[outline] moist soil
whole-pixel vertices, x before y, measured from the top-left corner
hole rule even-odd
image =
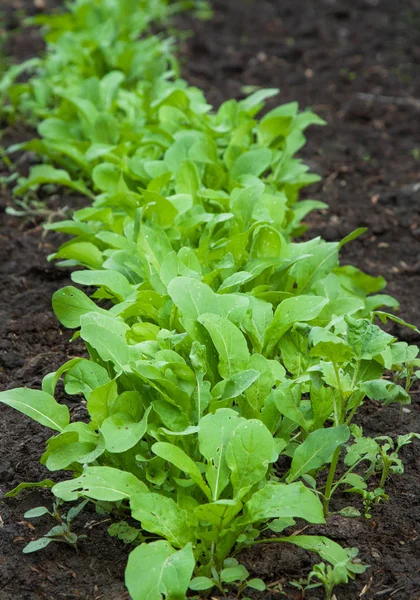
[[[314,171],[322,175],[322,182],[310,188],[310,196],[327,202],[330,209],[308,218],[308,235],[336,241],[360,225],[370,228],[367,234],[343,248],[342,263],[353,264],[373,275],[382,274],[388,281],[387,291],[401,302],[400,316],[420,327],[420,141],[418,124],[420,115],[420,0],[318,0],[227,0],[214,0],[214,19],[202,23],[185,16],[177,20],[178,28],[193,32],[182,43],[183,74],[191,84],[201,87],[214,105],[243,95],[243,86],[280,87],[280,96],[268,104],[298,100],[302,108],[309,106],[329,123],[327,127],[311,128],[302,156]],[[21,386],[39,387],[42,377],[71,357],[84,353],[81,344],[69,342],[70,332],[61,329],[51,310],[51,297],[55,290],[70,283],[69,272],[46,261],[62,239],[54,233],[43,234],[41,215],[23,219],[6,215],[5,208],[12,205],[11,193],[4,185],[0,190],[0,387],[4,389]],[[78,553],[63,544],[53,544],[37,554],[22,555],[24,545],[47,531],[52,525],[46,516],[28,523],[23,517],[24,511],[39,505],[51,506],[51,495],[39,489],[2,502],[0,509],[0,600],[17,600],[121,600],[128,597],[122,581],[129,547],[107,535],[108,517],[85,511],[74,524],[75,533],[88,535],[80,542]],[[401,450],[406,474],[392,477],[388,484],[389,501],[376,507],[371,519],[331,516],[326,527],[306,528],[305,533],[325,534],[345,546],[358,546],[361,560],[372,567],[350,584],[335,588],[336,600],[420,600],[420,559],[418,474],[420,466],[419,445],[415,443]],[[35,423],[6,408],[1,408],[0,431],[1,448],[0,483],[2,493],[25,481],[38,481],[51,475],[38,462],[48,433]],[[253,577],[260,577],[270,584],[270,592],[248,594],[253,598],[301,600],[303,594],[287,583],[305,576],[314,562],[313,556],[290,545],[266,544],[244,552],[241,558]],[[37,29],[20,30],[21,10],[28,14],[60,6],[59,0],[2,0],[3,26],[8,35],[5,52],[16,62],[38,55],[43,46]],[[357,419],[367,435],[393,435],[420,430],[419,392],[412,393],[413,404],[400,413],[399,407],[381,408],[374,403],[366,403]],[[45,199],[51,212],[80,206],[84,201],[63,191]],[[31,137],[33,132],[15,127],[6,129],[2,145]],[[410,330],[393,324],[390,331],[408,342],[419,343],[419,336]],[[18,169],[24,174],[37,158],[27,153],[18,158]],[[332,505],[333,511],[349,504],[360,506],[357,499],[338,495]],[[82,408],[60,391],[60,398],[75,415]],[[305,597],[322,599],[321,589],[309,591]],[[0,175],[9,174],[3,164]]]

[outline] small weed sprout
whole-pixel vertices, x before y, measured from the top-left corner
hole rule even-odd
[[[71,531],[71,523],[83,510],[89,500],[85,500],[78,505],[70,509],[66,514],[62,514],[59,510],[63,503],[59,500],[54,503],[52,511],[43,506],[37,507],[30,510],[25,513],[24,518],[29,519],[38,518],[47,514],[59,524],[53,526],[44,536],[28,543],[23,550],[24,553],[30,553],[38,551],[46,547],[52,542],[59,542],[67,544],[77,551],[77,544],[79,540],[88,537],[84,534],[77,534]]]

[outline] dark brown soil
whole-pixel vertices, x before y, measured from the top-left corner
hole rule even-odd
[[[303,155],[313,169],[323,176],[323,182],[310,190],[311,195],[330,204],[329,214],[313,216],[309,222],[309,235],[321,235],[328,240],[339,239],[358,226],[367,225],[370,233],[344,248],[343,260],[374,274],[383,274],[389,282],[388,291],[401,302],[400,316],[420,327],[420,140],[418,123],[420,115],[420,0],[317,0],[227,0],[216,0],[214,21],[202,23],[183,17],[178,24],[195,32],[183,46],[185,78],[204,89],[215,105],[230,97],[240,97],[243,85],[281,88],[280,102],[298,100],[302,107],[310,106],[329,122],[326,128],[311,128]],[[69,282],[69,274],[46,262],[46,256],[59,244],[58,235],[42,236],[41,219],[23,220],[7,216],[3,209],[12,202],[8,191],[0,191],[0,388],[40,385],[41,378],[69,357],[82,353],[81,346],[69,343],[69,332],[62,331],[51,310],[51,293]],[[88,538],[80,543],[79,554],[64,545],[52,545],[36,555],[22,555],[22,546],[51,526],[45,517],[34,522],[36,530],[22,517],[25,510],[41,504],[52,505],[49,494],[33,490],[1,504],[0,600],[121,599],[127,598],[122,581],[128,548],[107,535],[104,517],[84,513],[74,526],[78,533],[88,533]],[[389,502],[379,505],[371,520],[331,517],[327,534],[345,546],[359,546],[361,559],[372,567],[352,584],[336,588],[337,600],[420,600],[419,496],[418,492],[419,452],[416,443],[400,451],[406,467],[405,476],[392,478],[388,484]],[[23,481],[36,481],[50,476],[38,463],[46,435],[39,426],[3,407],[0,422],[1,451],[0,482],[2,493]],[[269,582],[278,582],[277,590],[253,596],[267,600],[303,598],[287,581],[301,578],[312,565],[309,555],[290,546],[267,545],[245,552],[241,558],[251,572]],[[373,403],[365,405],[358,420],[368,435],[381,435],[420,431],[419,394],[413,394],[413,404],[399,421],[399,408],[378,409]],[[13,34],[6,47],[17,62],[37,54],[43,47],[36,29],[24,33],[14,30],[19,23],[18,2],[2,0],[0,10],[5,12],[6,29]],[[48,201],[51,208],[79,205],[79,199],[61,195]],[[408,341],[420,341],[412,331],[394,326],[393,331]],[[1,143],[29,136],[28,132],[14,130]],[[34,12],[34,0],[20,0],[19,8]],[[334,509],[352,503],[354,499],[337,497]],[[22,156],[20,166],[24,172],[34,157]],[[327,528],[311,528],[304,533],[327,533]],[[314,590],[307,597],[323,599],[322,591]],[[61,3],[44,1],[47,10]]]

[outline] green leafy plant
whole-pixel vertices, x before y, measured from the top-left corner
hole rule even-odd
[[[237,560],[233,558],[227,558],[223,564],[223,568],[220,573],[213,569],[212,578],[200,576],[191,580],[189,588],[195,591],[203,591],[210,590],[215,586],[226,598],[226,593],[230,591],[232,586],[236,588],[237,598],[242,598],[247,588],[262,591],[266,591],[266,585],[260,578],[253,578],[249,579],[249,572],[243,565],[239,564]],[[230,586],[227,589],[226,585]]]
[[[71,523],[83,510],[86,505],[89,501],[87,500],[83,501],[78,505],[69,509],[68,514],[61,514],[60,509],[62,502],[58,499],[54,504],[52,511],[43,506],[37,507],[27,511],[24,515],[24,519],[29,519],[38,518],[47,514],[59,524],[54,526],[42,537],[28,543],[23,550],[24,553],[30,553],[38,551],[46,547],[52,542],[60,542],[68,544],[76,550],[78,541],[88,536],[81,534],[77,534],[71,530]]]
[[[299,580],[293,580],[289,582],[289,584],[297,589],[301,592],[302,598],[305,596],[306,591],[310,591],[309,590],[318,588],[322,586],[322,582],[310,582],[309,580],[309,576],[304,578],[299,578]]]
[[[385,492],[385,484],[391,474],[401,474],[405,471],[403,464],[398,454],[402,446],[410,443],[415,438],[419,439],[419,434],[413,433],[397,436],[396,444],[389,436],[381,436],[374,438],[364,437],[361,427],[352,426],[352,432],[355,442],[347,447],[347,453],[344,460],[347,469],[334,485],[334,490],[341,485],[346,485],[346,492],[356,493],[362,496],[366,517],[370,519],[372,506],[388,498]],[[368,490],[368,482],[370,478],[375,478],[379,472],[380,480],[377,486],[372,490]],[[363,474],[354,473],[354,469],[367,462],[369,466]],[[357,515],[357,511],[353,511],[353,515]]]
[[[348,583],[349,578],[354,578],[356,574],[362,574],[368,567],[368,565],[364,565],[357,558],[358,552],[358,548],[346,548],[347,556],[347,561],[345,560],[332,566],[323,562],[314,565],[311,571],[306,578],[302,578],[298,580],[291,581],[290,584],[300,590],[304,596],[306,591],[323,586],[325,590],[325,596],[326,600],[331,600],[333,591],[336,586],[343,583]]]
[[[126,544],[130,544],[144,539],[144,536],[142,536],[141,531],[137,528],[132,526],[125,521],[117,521],[108,527],[108,532],[112,537],[116,537],[121,540]]]
[[[401,447],[410,443],[411,443],[414,438],[420,439],[420,434],[414,433],[411,433],[397,436],[396,444],[389,436],[382,436],[375,438],[375,441],[384,441],[385,443],[379,446],[379,456],[378,466],[381,471],[381,479],[379,485],[380,488],[384,488],[388,477],[392,474],[404,474],[404,466],[398,454]]]
[[[353,577],[357,574],[363,573],[368,567],[356,559],[359,551],[355,548],[350,548],[348,551],[348,563],[345,565],[336,565],[332,566],[322,562],[313,566],[312,570],[308,577],[308,584],[310,585],[313,580],[318,580],[325,589],[326,600],[331,600],[333,591],[336,586],[343,583],[348,583],[349,576]]]
[[[305,142],[304,129],[324,122],[310,111],[299,112],[296,102],[277,107],[258,118],[266,100],[278,90],[257,90],[241,101],[228,100],[215,112],[200,91],[180,79],[170,40],[148,33],[151,22],[162,22],[181,5],[158,1],[76,0],[63,15],[37,18],[47,29],[48,48],[45,58],[19,68],[37,70],[25,84],[15,82],[21,70],[7,72],[0,86],[7,99],[4,110],[10,120],[23,117],[38,125],[39,138],[8,150],[32,150],[45,160],[17,183],[15,194],[37,194],[45,186],[65,186],[91,203],[63,221],[47,223],[46,228],[72,236],[50,258],[77,269],[71,274],[74,284],[96,289],[90,297],[77,287],[68,285],[53,296],[53,308],[60,322],[85,342],[88,358],[73,358],[43,379],[41,391],[22,388],[0,392],[0,400],[53,431],[40,462],[50,471],[68,470],[74,478],[56,483],[51,490],[59,501],[91,500],[117,512],[121,521],[110,526],[109,533],[134,546],[127,565],[126,584],[133,599],[184,599],[188,591],[216,589],[225,594],[235,586],[238,596],[263,587],[235,558],[244,548],[267,543],[291,543],[318,554],[324,562],[315,566],[306,586],[320,581],[330,596],[335,585],[349,580],[364,567],[353,560],[356,554],[323,536],[301,535],[295,528],[296,517],[314,525],[324,523],[337,487],[362,495],[366,515],[385,493],[382,487],[390,473],[402,470],[398,450],[416,434],[397,441],[366,438],[351,422],[365,400],[406,405],[418,363],[418,348],[399,341],[375,325],[375,319],[413,327],[382,309],[398,309],[397,301],[382,292],[386,280],[339,263],[339,250],[365,232],[361,228],[335,243],[316,238],[304,242],[295,240],[305,229],[303,218],[326,205],[314,200],[299,201],[300,189],[319,179],[295,155]],[[87,419],[71,421],[68,408],[53,397],[60,378],[66,393],[86,403]],[[69,528],[73,512],[37,545],[56,539],[76,540]],[[380,486],[368,491],[367,480],[380,470]],[[344,476],[335,474],[344,453]],[[364,477],[355,471],[368,463]]]

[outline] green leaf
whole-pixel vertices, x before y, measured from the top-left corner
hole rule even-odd
[[[310,356],[315,356],[323,358],[327,360],[332,361],[336,364],[347,362],[353,357],[353,352],[351,347],[343,339],[327,330],[320,327],[313,327],[309,333],[308,338],[309,343],[312,347],[310,351]]]
[[[49,452],[47,450],[45,464],[49,470],[54,471],[65,469],[75,462],[81,463],[90,462],[85,459],[90,453],[94,451],[96,447],[94,443],[74,441],[75,442],[64,443],[58,447],[50,450],[50,444],[49,447]]]
[[[94,361],[85,359],[79,359],[68,369],[64,382],[66,394],[74,395],[82,393],[86,399],[89,399],[90,394],[98,388],[105,384],[109,383],[110,379],[107,371]]]
[[[102,78],[100,82],[100,91],[101,103],[104,108],[108,109],[111,107],[112,103],[116,96],[117,91],[119,87],[125,80],[126,75],[122,72],[117,70],[112,70],[105,74]]]
[[[334,405],[334,391],[331,387],[322,386],[318,389],[312,384],[310,394],[310,399],[313,416],[313,429],[318,429],[322,427],[327,419],[329,418],[333,411]]]
[[[14,193],[18,195],[22,195],[29,189],[45,184],[53,184],[72,188],[84,195],[92,197],[91,192],[84,185],[81,181],[73,181],[67,171],[61,169],[57,169],[49,165],[37,165],[31,168],[29,176],[23,183],[14,189]]]
[[[127,451],[138,443],[143,437],[146,432],[148,416],[153,406],[149,406],[146,411],[142,419],[137,423],[129,413],[119,412],[108,417],[103,421],[100,429],[105,439],[105,448],[108,452],[115,453],[121,453]]]
[[[102,286],[108,289],[115,297],[120,302],[124,301],[134,290],[124,275],[116,271],[108,270],[81,270],[74,272],[71,276],[72,280],[76,283],[89,286]]]
[[[274,442],[271,434],[262,422],[254,419],[243,422],[236,427],[231,436],[226,449],[226,462],[231,471],[231,481],[235,497],[241,497],[255,484],[262,480],[266,474],[268,468],[268,464],[272,461],[274,452]]]
[[[209,313],[199,316],[198,321],[207,329],[219,355],[219,372],[222,377],[227,379],[240,372],[246,369],[250,356],[246,340],[240,330],[231,322],[226,318],[212,313]]]
[[[314,124],[319,125],[326,125],[326,121],[321,118],[317,115],[308,109],[307,109],[302,112],[296,115],[293,121],[293,127],[302,130],[306,129],[309,126]]]
[[[106,314],[106,311],[97,306],[90,298],[80,290],[72,286],[67,286],[54,293],[52,301],[53,309],[58,319],[65,327],[73,329],[80,326],[80,320],[83,315],[93,312]]]
[[[378,326],[374,325],[367,319],[360,319],[356,320],[346,315],[345,320],[347,324],[347,339],[355,354],[359,360],[369,360],[378,355],[382,352],[392,343],[395,338],[382,330]]]
[[[55,392],[56,385],[63,374],[65,373],[80,361],[85,359],[73,358],[75,359],[71,359],[65,363],[56,371],[48,374],[43,378],[42,383],[42,390],[47,393],[53,396]]]
[[[232,167],[230,174],[233,179],[237,179],[242,175],[254,175],[258,177],[260,175],[270,166],[272,155],[271,151],[267,148],[257,148],[259,149],[250,150],[239,156]]]
[[[353,295],[359,296],[364,298],[367,295],[378,292],[386,286],[386,280],[382,277],[373,277],[350,265],[345,265],[334,270],[337,275],[341,284],[345,290]]]
[[[130,348],[126,341],[126,335],[129,328],[124,322],[113,317],[108,314],[100,314],[91,312],[81,317],[81,337],[93,347],[104,361],[111,361],[119,370],[123,370],[128,366],[131,356]]]
[[[67,407],[57,403],[54,397],[43,391],[26,388],[16,388],[11,390],[0,392],[0,402],[11,407],[28,416],[42,425],[61,433],[69,422],[69,411]]]
[[[230,276],[225,279],[218,289],[218,293],[230,291],[234,291],[234,290],[242,285],[256,276],[246,271],[240,271]]]
[[[245,505],[244,516],[240,519],[245,523],[254,523],[276,518],[301,518],[311,523],[324,523],[324,518],[322,505],[316,494],[300,482],[289,484],[269,483],[253,494],[251,498]]]
[[[298,423],[307,432],[311,426],[311,421],[307,421],[303,413],[295,402],[293,391],[292,389],[285,385],[284,387],[280,386],[272,391],[272,397],[279,412],[292,421]]]
[[[265,401],[271,391],[276,392],[272,389],[281,382],[285,376],[285,371],[283,366],[277,361],[271,361],[259,354],[252,354],[250,361],[248,366],[260,372],[260,376],[257,381],[252,384],[245,392],[246,402],[251,411],[250,415],[246,409],[246,417],[259,417]]]
[[[83,511],[85,507],[89,502],[89,500],[85,500],[78,504],[78,505],[74,506],[68,511],[67,516],[67,523],[71,522]]]
[[[315,552],[321,556],[321,558],[329,562],[335,566],[344,565],[349,562],[349,558],[345,549],[335,542],[324,536],[300,535],[281,538],[281,541],[291,543],[307,550]]]
[[[271,521],[268,525],[269,529],[274,532],[279,533],[283,531],[287,528],[292,526],[296,523],[294,519],[290,517],[283,517],[281,518],[277,518]]]
[[[56,253],[49,258],[62,259],[66,259],[72,262],[68,264],[80,264],[88,267],[97,269],[101,267],[103,263],[103,255],[96,245],[89,242],[79,241],[77,237],[76,240],[71,240],[62,245]]]
[[[23,548],[22,552],[26,554],[38,551],[44,548],[49,545],[49,543],[53,541],[53,539],[52,538],[42,537],[37,540],[30,542]]]
[[[110,406],[117,397],[118,395],[118,390],[116,380],[111,380],[97,387],[90,392],[87,403],[87,408],[92,421],[96,426],[100,426],[109,415],[109,410]]]
[[[92,174],[92,178],[93,182],[98,189],[105,192],[112,194],[117,192],[121,173],[120,169],[115,165],[110,163],[104,162],[94,167]]]
[[[280,339],[292,326],[295,322],[309,322],[316,318],[329,301],[325,298],[316,296],[300,295],[292,298],[288,298],[282,301],[276,310],[273,321],[267,329],[265,333],[265,343],[269,352]]]
[[[373,315],[378,316],[381,321],[386,324],[388,319],[389,319],[420,334],[420,330],[414,325],[409,323],[402,319],[401,318],[389,313],[382,311],[375,311]]]
[[[223,569],[220,574],[220,580],[225,583],[242,582],[249,576],[248,570],[242,565],[235,565],[237,566],[228,567]]]
[[[156,455],[169,462],[182,471],[189,475],[190,478],[197,484],[207,497],[209,500],[211,496],[210,490],[205,483],[197,466],[193,460],[180,448],[169,443],[163,442],[157,442],[152,446],[152,450]]]
[[[369,312],[374,311],[378,308],[385,306],[390,307],[396,310],[398,310],[400,306],[399,302],[391,296],[386,294],[378,294],[366,298],[365,303],[366,308]]]
[[[5,494],[3,498],[9,498],[16,497],[21,491],[25,489],[38,488],[52,488],[55,484],[55,482],[49,479],[44,480],[39,482],[31,483],[33,482],[23,482]]]
[[[185,600],[188,588],[195,565],[195,561],[191,543],[177,553],[168,542],[158,541],[147,544],[142,544],[132,551],[128,558],[127,567],[125,571],[125,582],[132,600],[162,600],[163,595],[168,600]]]
[[[192,160],[185,160],[181,165],[177,173],[175,183],[176,194],[189,194],[194,198],[200,186],[200,179],[199,175],[198,170],[195,164]]]
[[[38,126],[38,132],[40,135],[42,137],[54,139],[65,139],[68,135],[68,128],[67,123],[63,120],[56,118],[48,118],[41,122]]]
[[[349,506],[342,508],[339,512],[340,515],[346,518],[357,518],[361,516],[361,512],[356,508],[352,506]]]
[[[217,301],[217,297],[210,287],[194,279],[187,277],[177,277],[170,282],[168,286],[168,292],[175,305],[180,311],[182,316],[181,320],[186,330],[193,340],[200,341],[202,336],[198,327],[197,320],[200,315],[213,311]]]
[[[143,483],[132,474],[115,468],[102,466],[95,467],[87,467],[81,476],[75,479],[58,483],[52,489],[54,495],[65,501],[72,501],[84,496],[92,499],[113,502],[121,500],[128,499],[136,493],[147,493],[148,489]]]
[[[37,507],[25,512],[24,517],[26,519],[34,518],[42,516],[46,514],[49,514],[50,512],[46,507],[40,506],[42,507]]]
[[[360,227],[362,228],[358,228],[343,238],[339,243],[339,247],[340,249],[346,244],[356,239],[362,235],[367,231],[368,231],[368,228],[364,227]]]
[[[195,561],[191,544],[186,545],[182,550],[176,551],[165,541],[157,541],[146,544],[142,544],[132,551],[129,557],[125,575],[126,585],[133,600],[162,600],[163,595],[167,600],[185,600],[188,588],[195,565]]]
[[[284,193],[280,192],[275,194],[263,193],[258,202],[255,206],[253,212],[253,219],[260,221],[267,221],[274,226],[277,231],[281,231],[286,214],[288,198]],[[286,244],[283,239],[284,244],[282,244],[282,250],[286,249]],[[277,255],[278,257],[283,256],[283,251]],[[272,257],[274,253],[270,253]],[[301,202],[299,204],[300,207]]]
[[[209,578],[204,576],[200,576],[192,579],[189,585],[189,588],[194,591],[198,591],[209,590],[213,588],[214,586],[214,582]]]
[[[336,279],[332,277],[331,284],[332,290],[327,291],[327,296],[333,296],[329,303],[323,309],[317,319],[317,323],[327,328],[331,321],[335,317],[345,315],[351,315],[357,312],[365,309],[366,304],[362,299],[350,296],[342,296],[344,295],[335,296],[334,290],[337,285]],[[342,295],[342,290],[340,290],[340,291]]]
[[[311,254],[310,258],[306,258],[297,262],[291,269],[291,273],[296,278],[298,294],[302,294],[310,292],[315,283],[330,274],[337,265],[338,261],[338,253],[339,243],[322,242],[310,250]],[[302,249],[304,252],[304,243]]]
[[[178,507],[174,500],[157,493],[146,493],[133,495],[130,501],[130,506],[133,518],[141,522],[142,528],[149,532],[154,533],[164,538],[177,548],[181,548],[189,542],[194,536],[193,527],[193,522],[190,515],[184,510]]]
[[[228,526],[241,510],[243,505],[242,502],[233,500],[217,500],[219,501],[207,504],[199,504],[195,509],[195,513],[199,520],[212,524],[216,528],[220,530]]]
[[[272,146],[271,145],[284,139],[285,136],[289,133],[292,120],[292,117],[281,116],[270,118],[264,118],[260,123],[257,130],[258,140],[261,144]]]
[[[240,102],[241,107],[244,111],[250,113],[252,117],[262,108],[266,99],[275,96],[279,94],[279,88],[267,88],[265,89],[261,89],[254,92],[242,100]]]
[[[193,340],[200,341],[204,344],[208,344],[209,340],[209,336],[206,332],[197,322],[199,316],[208,313],[228,318],[231,322],[236,323],[240,322],[243,318],[249,305],[249,300],[245,297],[240,295],[226,294],[221,295],[217,294],[207,285],[199,281],[195,278],[182,276],[172,279],[168,285],[168,292],[172,300],[181,313],[181,321],[186,330]]]
[[[110,144],[96,143],[92,143],[92,144],[85,153],[85,157],[86,161],[91,162],[99,158],[112,152],[117,146]]]
[[[139,361],[132,367],[133,372],[140,376],[146,383],[160,392],[166,401],[170,402],[177,406],[184,411],[188,411],[190,404],[190,398],[188,393],[181,387],[175,384],[158,369],[154,366],[150,365],[148,361]],[[187,370],[187,378],[190,379],[191,373],[188,368],[184,369],[179,363],[175,363],[184,374]],[[192,391],[191,386],[188,391]]]
[[[349,373],[344,372],[343,368],[336,369],[332,362],[327,362],[321,360],[316,368],[316,370],[320,369],[322,374],[323,379],[327,385],[335,389],[339,390],[339,393],[348,394],[354,391],[352,378]],[[370,363],[369,367],[373,366],[377,363]]]
[[[264,591],[267,589],[266,585],[262,579],[258,578],[253,578],[247,581],[247,587],[254,589],[258,591]]]
[[[259,227],[254,236],[251,255],[253,260],[264,260],[279,258],[284,252],[285,240],[274,227],[266,226]]]
[[[237,373],[227,380],[226,381],[221,398],[221,400],[233,399],[239,396],[253,384],[260,376],[260,372],[254,369],[250,369]]]
[[[380,451],[380,446],[374,439],[365,437],[359,437],[355,439],[354,443],[346,447],[347,452],[343,463],[347,466],[352,466],[363,457],[371,461],[375,460],[376,456]],[[348,478],[355,475],[351,473],[346,476],[346,480],[349,481]],[[360,477],[357,474],[356,477]]]
[[[177,209],[172,202],[160,194],[156,192],[144,189],[142,193],[146,203],[143,208],[143,217],[148,220],[156,223],[164,227],[168,227],[172,225],[178,213]]]
[[[108,534],[121,540],[126,544],[130,544],[134,542],[141,534],[139,529],[131,526],[125,521],[120,521],[112,523],[107,530]]]
[[[321,467],[330,462],[335,449],[346,442],[350,435],[350,430],[345,424],[340,426],[324,429],[320,429],[313,432],[309,435],[301,445],[296,448],[293,456],[291,468],[286,482],[291,482],[314,469]]]
[[[241,234],[236,238],[239,242],[239,246],[234,254],[236,258],[242,254],[244,245],[248,238],[247,228],[250,226],[255,207],[259,204],[259,200],[262,192],[260,185],[253,185],[243,188],[238,187],[234,188],[231,194],[231,210],[234,214],[244,230],[244,234]]]
[[[363,382],[359,385],[361,391],[367,395],[371,399],[381,401],[386,406],[394,402],[402,404],[410,404],[411,400],[410,395],[400,386],[388,380],[382,379]]]
[[[214,501],[218,500],[221,494],[228,484],[230,472],[225,459],[227,445],[235,428],[245,420],[235,411],[228,408],[222,408],[217,410],[214,414],[207,414],[200,420],[198,438],[200,451],[209,463],[206,470],[206,477],[212,492],[212,497]]]

